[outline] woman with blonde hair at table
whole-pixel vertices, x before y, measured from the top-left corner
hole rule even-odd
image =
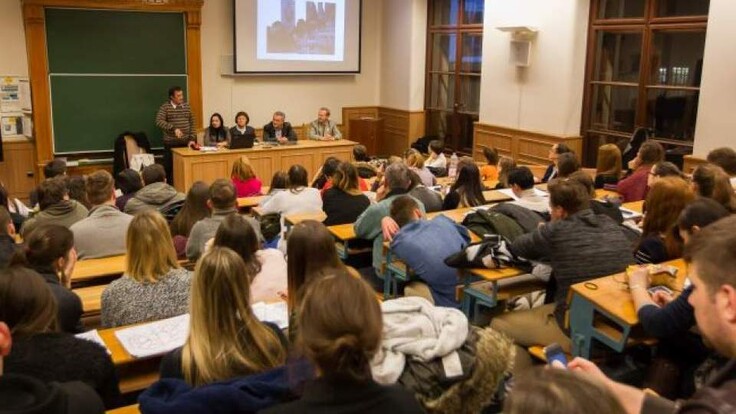
[[[184,346],[166,355],[161,364],[161,377],[183,378],[190,386],[198,386],[263,372],[283,365],[286,360],[286,340],[278,326],[267,322],[260,322],[255,316],[251,307],[250,284],[254,272],[247,267],[240,256],[229,248],[215,246],[198,261],[193,278],[189,309],[190,315],[189,334]]]
[[[621,177],[622,171],[622,157],[621,152],[618,146],[614,144],[606,144],[599,147],[596,166],[595,187],[597,189],[603,189],[605,184],[616,185]]]
[[[125,272],[122,277],[114,281],[103,291],[101,306],[101,324],[105,327],[112,327],[168,318],[186,313],[191,279],[191,273],[179,265],[167,222],[157,210],[146,210],[137,214],[130,223],[126,238],[126,248],[127,252]]]

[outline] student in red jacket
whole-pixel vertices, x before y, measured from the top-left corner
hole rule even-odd
[[[633,171],[631,175],[619,181],[616,190],[621,196],[623,202],[630,202],[644,200],[648,191],[647,181],[653,165],[664,159],[664,149],[660,144],[653,141],[646,141],[640,148],[635,159],[629,163],[629,168]]]

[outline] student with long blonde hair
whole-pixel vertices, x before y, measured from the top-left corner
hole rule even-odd
[[[409,391],[397,385],[389,386],[378,385],[371,377],[370,361],[381,345],[383,327],[381,310],[373,292],[366,282],[353,277],[338,269],[310,284],[300,306],[299,317],[300,334],[299,342],[306,357],[316,365],[319,377],[306,385],[301,400],[273,407],[264,412],[269,413],[400,413],[411,414],[424,412],[421,406]]]
[[[254,276],[238,254],[229,248],[214,247],[198,261],[194,274],[190,298],[190,326],[188,339],[183,347],[165,356],[161,366],[162,377],[180,377],[193,387],[266,371],[284,364],[286,360],[286,340],[276,325],[260,322],[252,312],[250,300],[250,280]]]
[[[186,313],[192,273],[179,266],[167,222],[160,213],[154,210],[145,210],[134,217],[129,226],[126,239],[127,256],[125,273],[121,278],[114,281],[103,291],[101,307],[101,322],[104,327],[111,327],[161,319],[176,316]]]
[[[622,169],[622,155],[618,146],[614,144],[606,144],[599,147],[598,152],[596,168],[595,187],[597,189],[603,188],[607,184],[616,185],[621,177]]]
[[[418,174],[424,186],[429,187],[436,185],[436,177],[432,173],[425,165],[425,157],[417,150],[412,148],[406,151],[405,156],[405,161],[410,170]]]
[[[231,178],[232,182],[236,189],[237,197],[248,197],[261,195],[262,182],[257,177],[249,159],[245,156],[240,156],[233,164]]]

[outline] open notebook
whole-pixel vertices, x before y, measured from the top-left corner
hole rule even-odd
[[[503,188],[505,189],[501,189],[495,190],[515,200],[519,200],[519,197],[515,195],[513,191],[509,188]],[[549,196],[549,193],[544,191],[537,188],[534,188],[535,195],[539,196],[540,197],[545,197]]]

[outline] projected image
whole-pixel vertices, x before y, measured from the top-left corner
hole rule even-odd
[[[283,0],[279,2],[272,0],[258,0],[258,35],[257,58],[262,59],[282,60],[325,61],[342,61],[344,56],[345,8],[344,0]]]

